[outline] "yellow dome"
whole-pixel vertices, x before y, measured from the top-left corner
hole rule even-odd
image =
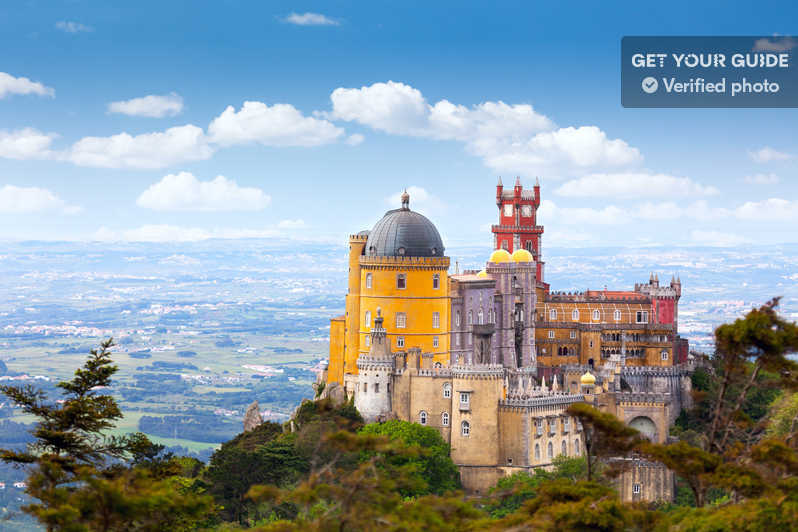
[[[581,376],[580,380],[582,385],[594,385],[596,381],[596,377],[593,375],[588,371],[585,374]]]
[[[510,262],[511,258],[510,254],[507,250],[503,249],[498,249],[493,251],[488,260],[488,262],[493,263],[499,263]]]
[[[477,277],[482,278],[483,278],[487,277],[487,273],[485,269],[484,269],[477,273]]]
[[[530,262],[534,259],[531,253],[525,249],[519,248],[514,251],[511,256],[513,261],[517,263],[524,262]]]

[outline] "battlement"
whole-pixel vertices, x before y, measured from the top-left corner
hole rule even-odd
[[[350,234],[349,239],[350,242],[366,242],[368,238],[369,235],[367,231],[363,231],[363,232],[356,234]]]
[[[441,270],[448,270],[450,263],[449,257],[429,257],[389,256],[363,255],[359,257],[360,264],[364,269],[375,268],[391,268],[395,267],[432,269]]]
[[[650,404],[655,403],[664,405],[671,402],[671,394],[663,392],[616,392],[616,400],[620,403],[637,403]]]
[[[515,232],[536,233],[540,233],[542,234],[544,230],[544,226],[538,225],[533,226],[511,225],[491,225],[491,230],[494,232]]]
[[[581,394],[554,393],[546,396],[526,398],[510,398],[499,401],[499,406],[507,408],[535,408],[557,406],[569,406],[574,403],[585,402],[585,397]]]
[[[360,355],[356,362],[358,370],[380,369],[389,370],[393,370],[394,366],[394,362],[393,357],[389,358],[379,357],[373,357],[365,355]]]
[[[640,293],[608,291],[599,291],[590,290],[583,292],[558,292],[560,291],[549,292],[545,300],[547,302],[596,302],[619,303],[627,303],[631,302],[640,303],[650,303],[650,298]]]
[[[621,370],[621,376],[625,377],[628,376],[666,377],[676,376],[680,377],[690,375],[692,370],[685,366],[624,366]]]
[[[486,364],[484,365],[479,365],[461,366],[457,365],[451,367],[452,376],[458,378],[466,379],[473,378],[499,378],[503,379],[505,374],[505,369],[502,365],[496,364]]]

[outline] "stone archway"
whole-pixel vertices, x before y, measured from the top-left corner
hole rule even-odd
[[[657,442],[658,440],[657,428],[655,422],[650,418],[646,416],[637,416],[628,423],[629,426],[639,431],[647,438],[653,442]]]

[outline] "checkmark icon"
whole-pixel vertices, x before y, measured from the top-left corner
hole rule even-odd
[[[642,80],[642,88],[645,93],[652,94],[658,90],[658,84],[657,80],[653,77],[648,76]]]

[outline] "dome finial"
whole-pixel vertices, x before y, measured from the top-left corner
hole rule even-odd
[[[405,189],[401,196],[401,201],[402,209],[409,210],[409,203],[410,197],[408,193],[406,187]]]

